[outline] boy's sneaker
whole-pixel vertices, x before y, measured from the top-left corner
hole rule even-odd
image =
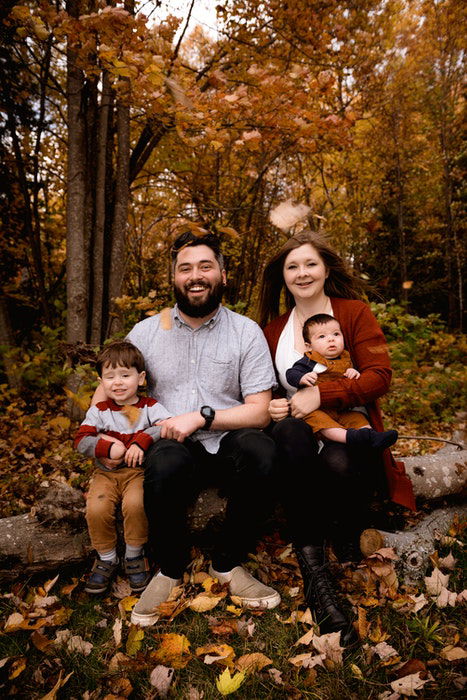
[[[111,582],[117,571],[119,563],[118,560],[114,562],[105,561],[97,557],[94,562],[89,578],[85,586],[85,590],[87,593],[96,594],[105,593],[109,587]]]
[[[148,560],[142,553],[138,557],[125,558],[124,563],[124,567],[130,586],[132,593],[140,593],[144,591],[148,584],[151,578],[151,572]]]
[[[217,578],[220,584],[228,583],[230,595],[235,596],[241,599],[241,605],[246,608],[255,609],[271,609],[278,606],[281,599],[279,593],[272,588],[267,586],[256,579],[245,569],[239,565],[226,573],[216,572],[211,565],[209,571],[210,576]]]
[[[159,613],[158,609],[160,605],[168,600],[173,589],[181,584],[181,579],[173,579],[159,572],[152,579],[139,600],[134,607],[131,614],[131,623],[145,627],[155,624],[159,618]]]

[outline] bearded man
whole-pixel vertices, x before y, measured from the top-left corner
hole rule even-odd
[[[151,544],[161,569],[153,578],[132,611],[131,622],[145,627],[158,621],[158,606],[168,599],[173,588],[181,583],[183,573],[189,561],[190,540],[187,522],[187,508],[202,487],[214,481],[228,498],[226,516],[213,552],[210,573],[222,583],[228,583],[230,593],[239,597],[246,608],[274,608],[280,603],[280,596],[276,591],[258,581],[240,565],[250,551],[254,551],[258,528],[265,515],[275,455],[275,444],[261,429],[269,423],[268,407],[275,378],[268,348],[260,328],[251,320],[220,305],[227,276],[217,237],[211,234],[198,237],[186,231],[173,243],[172,254],[176,305],[170,312],[170,322],[161,321],[161,313],[136,324],[127,338],[140,349],[145,359],[148,390],[174,416],[161,422],[161,439],[148,450],[145,459],[144,497]]]

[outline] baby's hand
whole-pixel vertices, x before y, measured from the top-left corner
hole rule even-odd
[[[144,452],[137,444],[132,444],[126,452],[124,460],[128,467],[136,468],[142,464],[144,457]]]
[[[300,380],[300,385],[310,386],[314,386],[316,384],[318,377],[318,373],[312,371],[303,375]]]
[[[126,452],[126,448],[122,442],[117,440],[116,441],[112,440],[113,443],[110,449],[109,454],[110,459],[114,460],[118,460],[123,458]]]
[[[357,379],[361,376],[359,371],[354,368],[349,368],[344,372],[344,376],[350,379]]]

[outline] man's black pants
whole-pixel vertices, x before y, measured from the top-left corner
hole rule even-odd
[[[162,573],[172,578],[180,578],[189,561],[190,539],[187,523],[187,508],[202,488],[209,484],[214,484],[220,487],[228,500],[225,519],[217,540],[212,558],[213,568],[218,571],[227,571],[244,562],[249,551],[254,551],[259,525],[263,522],[270,506],[270,498],[275,460],[275,445],[271,438],[258,429],[245,428],[228,432],[222,439],[217,454],[209,454],[202,444],[189,438],[182,443],[165,439],[159,440],[148,452],[145,460],[144,503],[149,525],[149,540]]]

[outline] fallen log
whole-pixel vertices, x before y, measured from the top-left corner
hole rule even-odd
[[[85,520],[85,499],[82,491],[58,482],[53,482],[48,486],[40,487],[36,504],[29,513],[0,519],[0,578],[11,581],[21,575],[27,575],[50,570],[83,562],[92,551]],[[216,489],[207,489],[201,493],[190,512],[190,526],[196,534],[208,530],[212,521],[221,518],[225,512],[226,500],[219,497]]]
[[[64,565],[72,565],[83,561],[91,549],[84,516],[85,499],[82,492],[63,484],[58,483],[39,490],[37,504],[29,513],[0,519],[0,576],[6,580],[11,580],[22,574],[31,574],[48,570],[52,570]]]
[[[360,538],[360,548],[364,556],[369,556],[379,549],[387,547],[394,549],[399,558],[397,565],[402,579],[409,584],[415,584],[425,575],[429,562],[429,558],[436,548],[436,539],[446,534],[456,515],[460,518],[464,518],[467,514],[467,503],[438,509],[427,515],[412,529],[405,531],[387,532],[375,529],[364,530]]]
[[[452,444],[433,454],[418,456],[407,457],[403,459],[406,472],[412,482],[415,496],[430,500],[450,495],[467,495],[467,450],[455,448]]]

